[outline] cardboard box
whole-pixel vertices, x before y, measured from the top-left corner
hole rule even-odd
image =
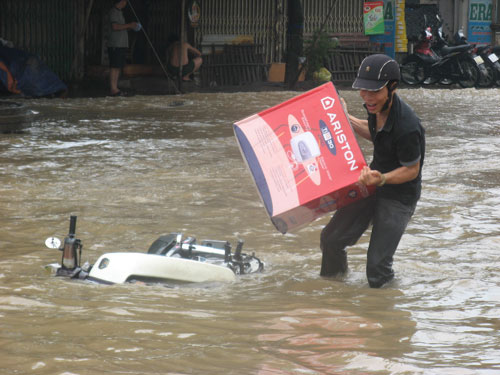
[[[271,108],[237,122],[233,126],[240,149],[253,177],[264,205],[275,227],[282,233],[298,228],[329,212],[333,211],[372,194],[375,190],[358,183],[358,178],[366,162],[355,137],[333,84],[329,82],[325,84]]]
[[[269,69],[268,76],[268,82],[283,82],[285,81],[285,77],[286,65],[285,63],[272,63]],[[306,72],[305,69],[303,69],[298,79],[298,81],[304,81]],[[302,66],[299,66],[299,70],[300,68]]]

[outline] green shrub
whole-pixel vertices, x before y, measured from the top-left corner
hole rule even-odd
[[[307,79],[311,79],[314,73],[324,66],[329,56],[334,53],[334,49],[338,47],[339,43],[338,39],[330,37],[328,33],[318,30],[313,33],[312,39],[307,42],[305,50],[307,71],[306,74]]]

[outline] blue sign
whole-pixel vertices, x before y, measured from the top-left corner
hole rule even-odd
[[[370,41],[373,43],[378,44],[383,46],[383,52],[390,57],[395,58],[395,41],[396,19],[395,11],[396,7],[395,0],[384,0],[384,24],[385,30],[384,34],[378,35],[374,35],[370,36]]]
[[[492,0],[470,0],[469,5],[468,35],[468,42],[476,44],[492,44],[492,32],[490,27],[492,20]]]

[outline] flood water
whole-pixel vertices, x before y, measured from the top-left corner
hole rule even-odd
[[[298,94],[293,92],[226,93],[26,101],[38,114],[36,122],[23,134],[0,135],[0,369],[2,374],[176,374],[247,374],[270,375],[299,374],[386,374],[487,375],[500,373],[500,89],[442,90],[401,90],[400,94],[417,111],[427,130],[427,151],[422,199],[395,256],[396,281],[381,289],[369,289],[364,273],[369,232],[348,253],[350,273],[342,280],[320,279],[319,231],[329,221],[327,216],[292,234],[282,235],[273,227],[263,207],[233,135],[232,123]],[[263,274],[242,276],[235,283],[174,286],[132,284],[108,286],[57,278],[45,270],[47,264],[60,261],[60,251],[45,249],[44,240],[53,234],[63,239],[68,231],[70,215],[77,215],[77,237],[83,241],[83,261],[94,262],[102,253],[112,251],[145,251],[158,236],[177,231],[200,239],[244,240],[247,253],[253,251],[267,264]],[[357,91],[340,91],[353,115],[365,116]],[[365,141],[359,141],[367,159],[371,160],[371,145]]]

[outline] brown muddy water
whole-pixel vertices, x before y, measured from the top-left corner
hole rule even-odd
[[[292,92],[230,93],[26,101],[38,114],[36,122],[24,134],[0,135],[0,374],[205,374],[251,374],[266,375],[299,374],[390,374],[483,375],[500,374],[500,90],[400,90],[400,94],[416,109],[427,129],[427,151],[422,199],[395,256],[396,281],[379,290],[369,289],[364,273],[368,235],[349,250],[350,271],[343,280],[320,279],[319,232],[329,217],[322,218],[294,234],[280,235],[268,219],[235,141],[231,123],[296,95]],[[128,284],[109,286],[57,278],[44,270],[47,264],[60,261],[60,252],[44,248],[44,239],[54,234],[61,238],[67,234],[70,215],[78,215],[77,236],[83,243],[83,261],[95,261],[102,253],[112,251],[145,251],[159,235],[177,231],[203,239],[245,240],[245,251],[253,251],[267,264],[263,274],[247,275],[230,284],[174,286]],[[341,91],[353,115],[364,116],[361,101],[356,91]],[[369,143],[359,141],[368,160],[372,157]]]

